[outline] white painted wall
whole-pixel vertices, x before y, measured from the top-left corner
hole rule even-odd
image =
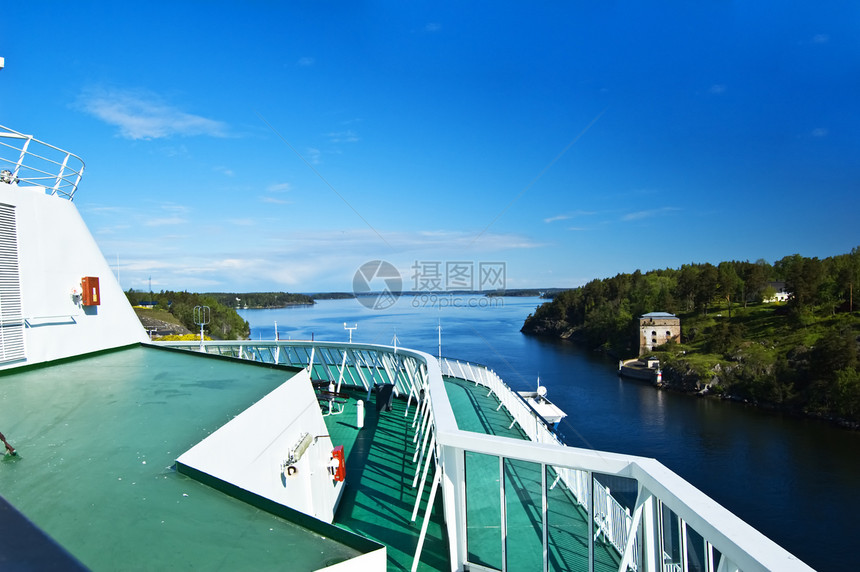
[[[346,561],[319,569],[314,572],[372,572],[385,571],[387,568],[387,561],[386,548],[384,547],[369,553],[354,557]]]
[[[333,446],[307,371],[302,370],[266,396],[179,457],[177,461],[185,465],[328,523],[332,522],[344,483],[333,481],[328,471]],[[315,439],[295,466],[298,471],[290,477],[282,473],[281,467],[305,431]]]
[[[137,343],[148,339],[109,266],[73,203],[67,199],[46,194],[43,189],[0,183],[0,202],[15,207],[18,244],[18,256],[23,318],[32,324],[24,328],[25,360],[0,365],[0,369],[29,365]],[[85,276],[99,277],[101,297],[100,306],[84,307],[73,302],[72,288],[81,288],[81,279]]]

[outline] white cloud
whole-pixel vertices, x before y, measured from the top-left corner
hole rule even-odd
[[[266,187],[265,191],[270,194],[260,196],[259,199],[262,202],[272,204],[292,204],[294,201],[281,198],[277,195],[282,195],[291,191],[293,187],[289,184],[291,183],[284,182],[280,183],[275,183]]]
[[[473,261],[476,269],[481,262],[503,262],[511,266],[518,256],[531,256],[528,250],[543,246],[529,237],[512,233],[488,233],[475,242],[473,233],[460,230],[432,229],[383,232],[387,245],[372,230],[360,228],[308,230],[304,227],[291,228],[250,216],[225,219],[219,227],[228,229],[221,238],[217,233],[203,233],[192,216],[182,230],[187,236],[170,236],[164,230],[176,233],[177,227],[166,226],[156,231],[145,249],[140,249],[139,230],[145,224],[137,223],[134,230],[107,236],[101,245],[104,251],[118,254],[124,288],[148,289],[148,277],[152,275],[154,288],[161,289],[203,291],[252,291],[261,290],[322,291],[350,290],[355,270],[370,259],[386,259],[403,272],[404,284],[408,286],[411,266],[417,261]],[[203,244],[198,238],[205,234],[210,238]],[[169,223],[166,217],[151,222]]]
[[[571,216],[569,215],[557,215],[555,216],[549,217],[544,219],[544,222],[547,223],[558,222],[556,221],[567,220],[571,218]]]
[[[188,220],[180,217],[163,217],[161,218],[155,218],[144,221],[145,226],[165,226],[186,224]]]
[[[825,34],[815,34],[817,35],[813,36],[812,42],[817,44],[821,44],[829,42],[829,35]]]
[[[622,216],[621,220],[626,221],[640,220],[657,216],[680,210],[679,208],[673,207],[662,207],[655,209],[651,209],[633,212]]]
[[[158,94],[145,90],[138,90],[110,88],[90,88],[82,92],[76,103],[77,107],[110,125],[118,127],[120,136],[131,140],[164,138],[177,135],[182,136],[206,135],[216,137],[226,137],[228,127],[222,122],[185,112],[165,102]]]
[[[169,146],[163,146],[159,149],[159,153],[167,157],[185,157],[189,155],[188,149],[186,145],[181,145],[175,146],[171,145]]]
[[[311,57],[303,57],[298,60],[297,64],[301,67],[309,67],[314,65],[315,63],[315,58]]]
[[[727,88],[724,84],[713,84],[709,89],[709,93],[716,95],[721,95],[725,93]]]
[[[522,249],[535,248],[543,245],[525,237],[510,233],[485,233],[476,238],[476,234],[471,232],[442,230],[430,231],[419,231],[414,232],[382,233],[386,240],[396,249],[429,251],[460,253],[468,253],[468,249],[476,251]]]
[[[829,132],[828,129],[824,128],[817,128],[812,131],[812,136],[818,138],[822,138],[827,136]]]
[[[329,133],[328,136],[331,143],[351,143],[359,141],[360,139],[355,132],[351,130],[346,131]]]
[[[310,282],[329,271],[331,263],[312,260],[296,261],[271,253],[265,257],[240,257],[227,253],[214,252],[203,256],[182,256],[174,258],[134,258],[122,261],[121,270],[125,288],[148,289],[148,280],[151,275],[154,289],[160,289],[202,291],[223,290],[250,291],[258,288],[269,289],[309,289]]]
[[[127,207],[115,206],[87,206],[80,209],[87,213],[111,215],[111,216],[127,214],[129,210]]]
[[[589,216],[596,214],[595,212],[581,210],[577,210],[572,212],[560,214],[543,219],[545,223],[551,223],[564,220],[568,220],[576,217]]]
[[[441,29],[441,25],[437,23],[429,23],[425,26],[424,31],[432,33],[437,32]]]
[[[95,231],[96,234],[103,235],[114,235],[120,232],[128,230],[130,227],[127,225],[117,225],[115,226],[110,226],[97,228]]]
[[[254,226],[258,224],[258,220],[254,218],[240,218],[236,219],[228,219],[228,223],[238,226]]]

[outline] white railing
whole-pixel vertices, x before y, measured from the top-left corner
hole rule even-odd
[[[689,526],[704,538],[706,561],[693,567],[711,572],[717,570],[715,552],[719,551],[719,570],[776,571],[811,570],[805,564],[721,506],[654,459],[563,446],[543,434],[539,426],[516,411],[525,406],[492,371],[474,364],[438,360],[423,352],[386,346],[327,342],[244,342],[206,342],[201,349],[199,342],[165,342],[158,345],[259,359],[267,356],[282,364],[308,367],[319,376],[366,388],[376,383],[393,383],[411,404],[417,402],[411,411],[407,405],[406,415],[412,416],[415,472],[412,487],[417,487],[413,521],[425,496],[425,486],[431,485],[412,570],[417,568],[435,494],[441,488],[452,571],[469,566],[466,527],[466,452],[498,457],[501,468],[507,459],[535,463],[545,470],[551,467],[559,477],[554,483],[543,483],[543,530],[544,570],[548,569],[547,492],[562,482],[585,508],[592,532],[587,537],[589,561],[582,564],[592,571],[596,563],[595,544],[601,534],[618,552],[618,570],[663,571],[665,547],[660,516],[668,509],[676,518],[683,539]],[[458,430],[443,379],[443,373],[487,385],[503,403],[510,404],[510,413],[527,433],[535,427],[535,442]],[[597,475],[612,475],[635,480],[639,490],[631,515],[615,501],[609,491],[598,482]],[[679,572],[689,571],[687,540],[682,540],[680,564],[673,563]],[[518,501],[501,490],[502,505]],[[505,518],[500,519],[503,540],[506,534]],[[506,558],[502,544],[497,551]]]
[[[616,548],[620,554],[624,551],[630,538],[633,519],[628,509],[624,508],[611,494],[610,489],[602,485],[598,480],[593,483],[595,521],[599,528],[596,535],[603,534],[605,539]],[[633,553],[630,565],[630,569],[637,570],[639,559],[639,543],[634,537],[632,547]]]
[[[542,443],[562,444],[560,440],[541,417],[514,391],[493,371],[481,365],[443,357],[440,366],[442,375],[466,380],[486,387],[500,402],[531,441]]]
[[[514,391],[493,371],[482,365],[443,357],[439,365],[443,376],[459,378],[489,388],[532,442],[562,444],[555,433],[551,431],[545,421]],[[609,488],[595,481],[593,490],[594,498],[595,521],[598,526],[598,534],[603,533],[604,537],[621,553],[626,545],[632,520],[629,510],[625,508],[612,496]],[[561,480],[581,506],[588,508],[588,499],[587,472],[559,467],[553,467],[558,479],[550,486],[554,488]],[[630,568],[636,571],[639,551],[638,542],[634,538],[634,556]]]
[[[62,196],[72,201],[85,169],[83,160],[78,156],[36,139],[32,136],[21,133],[0,125],[0,182],[40,188],[48,194]]]

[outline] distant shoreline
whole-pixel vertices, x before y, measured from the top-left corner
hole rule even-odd
[[[264,306],[260,305],[254,306],[244,306],[240,308],[236,308],[236,310],[246,310],[269,309],[279,309],[296,306],[312,306],[316,304],[316,300],[309,302],[293,302],[275,306]]]
[[[532,297],[551,298],[553,294],[566,290],[561,288],[551,288],[547,289],[525,289],[485,291],[463,290],[410,290],[393,292],[373,291],[357,293],[322,293],[304,294],[316,300],[349,299],[364,297],[373,297],[385,294],[390,294],[398,297],[403,296],[422,296],[426,295],[441,296],[467,296],[502,297]]]

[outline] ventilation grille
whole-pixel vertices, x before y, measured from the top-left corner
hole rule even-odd
[[[15,210],[13,206],[0,204],[0,363],[24,359],[25,355],[24,346],[24,324],[22,313],[18,261],[18,252]]]

